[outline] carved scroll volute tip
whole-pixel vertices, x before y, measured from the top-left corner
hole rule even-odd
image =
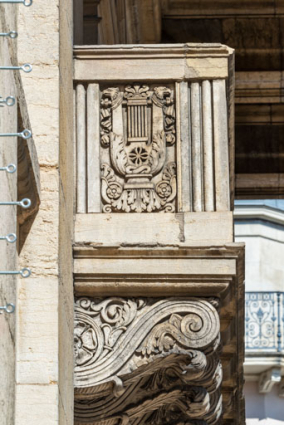
[[[124,386],[123,382],[119,377],[115,376],[113,378],[112,376],[113,386],[113,393],[116,398],[117,398],[123,395],[126,390],[126,388]]]
[[[108,147],[110,143],[109,135],[105,134],[106,133],[101,133],[101,143],[103,147]]]

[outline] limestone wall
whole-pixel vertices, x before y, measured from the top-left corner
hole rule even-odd
[[[50,425],[58,423],[58,260],[58,189],[59,99],[58,87],[59,83],[58,61],[59,25],[58,1],[47,2],[35,2],[28,11],[24,8],[19,8],[19,20],[18,59],[20,63],[30,62],[33,66],[33,73],[22,75],[23,86],[40,167],[41,193],[41,206],[21,251],[20,264],[31,268],[32,276],[28,279],[19,281],[18,289],[17,340],[17,361],[16,392],[17,398],[15,423],[19,425],[40,423]]]
[[[22,75],[23,88],[40,167],[41,195],[41,205],[27,236],[20,255],[20,264],[31,267],[32,278],[19,281],[18,290],[17,364],[16,389],[17,398],[16,411],[16,425],[32,425],[40,423],[44,425],[61,424],[73,424],[73,354],[72,350],[73,316],[72,262],[71,249],[73,212],[72,191],[72,139],[73,129],[65,109],[72,108],[72,15],[71,3],[55,1],[50,2],[36,1],[27,13],[26,7],[19,9],[19,29],[18,54],[20,63],[29,62],[33,64],[33,73]],[[63,28],[59,35],[60,21]],[[62,105],[62,115],[60,115],[60,101]],[[60,151],[60,139],[63,147]],[[62,59],[59,65],[61,53]]]
[[[0,333],[1,337],[0,348],[0,361],[1,365],[0,370],[0,417],[2,425],[12,425],[14,418],[14,386],[15,364],[15,314],[0,314]],[[0,171],[0,202],[17,200],[17,173],[10,174],[4,171]],[[17,270],[17,265],[16,244],[0,240],[0,271]],[[17,164],[17,142],[16,138],[4,138],[0,137],[0,167],[4,167],[11,163]],[[10,233],[16,233],[16,216],[17,212],[15,206],[0,206],[0,236],[4,236]],[[9,303],[16,303],[16,278],[11,276],[0,275],[0,307]],[[13,132],[17,131],[17,105],[10,107],[0,107],[0,133]],[[0,5],[0,33],[16,29],[16,14],[17,8],[7,5]],[[15,96],[16,90],[13,72],[0,70],[0,97]],[[0,37],[0,66],[9,65],[13,62],[12,56],[12,48],[16,41],[5,37]]]

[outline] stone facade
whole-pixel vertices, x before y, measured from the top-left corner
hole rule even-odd
[[[18,145],[18,196],[25,195],[32,200],[32,209],[18,213],[19,237],[18,258],[8,255],[13,264],[4,263],[3,267],[29,267],[33,273],[29,279],[12,280],[8,295],[17,299],[16,316],[3,316],[10,356],[4,351],[6,391],[13,394],[14,357],[14,330],[9,334],[8,324],[16,318],[16,405],[4,405],[5,421],[11,425],[12,416],[16,425],[49,425],[134,423],[171,424],[244,423],[244,406],[242,394],[243,328],[243,244],[233,244],[233,223],[232,212],[234,184],[233,90],[233,50],[219,44],[203,45],[197,44],[76,48],[72,60],[72,6],[69,2],[34,2],[32,8],[5,6],[5,13],[18,12],[18,44],[3,42],[8,53],[2,60],[33,64],[33,73],[9,75],[11,90],[15,87],[19,107],[18,127],[32,129],[33,139]],[[9,199],[16,197],[16,185],[10,185]],[[9,213],[6,224],[15,225],[15,216]],[[75,367],[73,360],[73,338],[75,332]],[[0,25],[10,26],[9,17],[4,19]],[[8,127],[17,117],[11,115],[7,122]],[[76,317],[73,323],[74,299]]]
[[[188,44],[115,47],[80,47],[75,49],[74,91],[76,148],[76,207],[74,257],[75,301],[75,424],[156,424],[221,423],[244,423],[244,409],[242,396],[243,246],[233,243],[231,201],[232,187],[230,153],[234,146],[229,124],[232,104],[233,78],[231,67],[233,51],[222,45],[193,45]]]
[[[19,30],[18,58],[19,62],[30,62],[33,66],[33,72],[23,76],[23,86],[40,167],[41,193],[41,203],[39,211],[26,238],[20,257],[20,264],[28,265],[32,271],[31,278],[19,282],[18,291],[19,309],[18,307],[17,374],[16,379],[17,389],[16,424],[37,424],[39,420],[43,424],[71,424],[73,419],[73,308],[72,273],[72,257],[71,253],[73,212],[72,164],[73,158],[72,147],[72,1],[63,2],[53,1],[48,3],[35,1],[29,10],[19,6]],[[71,169],[71,178],[65,174]],[[68,117],[71,110],[71,123]]]
[[[18,31],[18,39],[0,38],[1,45],[0,56],[2,65],[31,63],[33,70],[29,75],[19,71],[1,71],[1,96],[15,95],[17,103],[13,108],[0,108],[1,133],[21,131],[25,128],[32,130],[33,137],[28,140],[18,139],[18,150],[16,138],[3,139],[3,151],[1,139],[1,166],[13,161],[17,166],[17,175],[4,176],[1,180],[1,195],[4,201],[21,199],[26,197],[31,200],[31,208],[17,211],[12,207],[2,207],[5,215],[1,217],[1,232],[17,231],[18,247],[13,247],[1,241],[1,270],[18,270],[28,266],[32,273],[29,279],[1,276],[1,305],[12,300],[16,305],[15,315],[0,315],[1,327],[4,331],[4,345],[1,344],[0,356],[4,366],[1,370],[1,422],[6,425],[19,424],[67,424],[73,423],[73,315],[72,254],[66,262],[67,253],[71,253],[73,206],[72,196],[73,189],[65,175],[67,163],[72,164],[73,158],[72,150],[66,149],[67,140],[72,145],[72,69],[72,4],[34,2],[29,8],[21,4],[0,5],[1,12],[0,17],[1,32]],[[71,112],[71,125],[68,119],[68,104]],[[59,24],[63,32],[59,39]],[[65,119],[59,120],[60,114],[64,114]],[[65,360],[69,349],[69,361]],[[62,66],[58,65],[61,56]],[[59,366],[64,360],[64,367]],[[59,89],[60,77],[62,81]],[[13,402],[15,395],[17,402]]]

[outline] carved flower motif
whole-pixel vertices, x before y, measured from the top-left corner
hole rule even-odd
[[[131,86],[130,85],[125,87],[125,91],[124,96],[126,99],[131,98],[142,98],[140,97],[144,98],[149,96],[149,87],[145,85],[141,86],[138,84]]]
[[[148,157],[148,153],[147,152],[144,148],[140,147],[135,147],[129,154],[129,158],[131,162],[135,165],[139,166],[143,164],[147,161]]]
[[[113,199],[117,199],[121,196],[122,192],[122,188],[120,184],[116,182],[111,182],[108,187],[106,192],[108,197],[108,198]]]
[[[156,190],[159,196],[164,199],[164,198],[168,198],[171,194],[172,193],[172,189],[169,183],[165,181],[161,181],[156,187]]]
[[[79,323],[74,330],[74,343],[75,361],[78,366],[85,364],[90,358],[92,358],[98,346],[97,337],[95,331],[90,327],[92,326],[87,326],[83,323]]]

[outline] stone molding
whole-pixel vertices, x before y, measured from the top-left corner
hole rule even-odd
[[[279,224],[283,226],[284,224],[284,212],[275,208],[263,205],[236,205],[235,207],[234,216],[235,220],[248,220],[246,219],[255,220],[262,220],[270,222]]]

